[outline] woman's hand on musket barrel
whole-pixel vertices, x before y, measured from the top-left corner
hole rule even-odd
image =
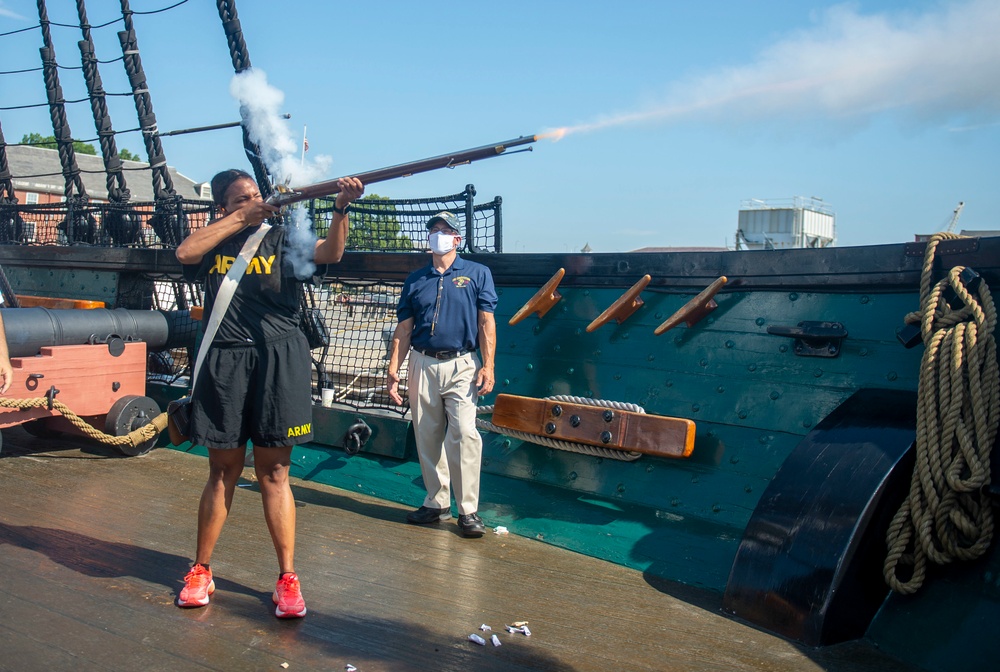
[[[318,264],[338,263],[342,258],[345,248],[348,235],[349,224],[348,205],[364,193],[364,186],[358,178],[352,177],[344,177],[337,180],[338,191],[334,205],[334,214],[326,238],[318,241],[315,249],[314,262]]]
[[[345,177],[337,179],[340,190],[336,198],[335,204],[338,209],[342,210],[359,198],[364,194],[364,186],[358,178],[352,177]]]

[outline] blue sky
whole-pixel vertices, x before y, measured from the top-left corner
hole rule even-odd
[[[1000,45],[1000,3],[990,0],[834,3],[815,0],[743,1],[501,2],[369,2],[236,0],[252,63],[291,118],[281,131],[297,146],[307,125],[311,163],[322,180],[559,128],[572,129],[562,140],[537,142],[533,151],[370,186],[369,192],[395,198],[453,194],[473,182],[482,201],[503,196],[505,250],[563,252],[589,245],[596,252],[625,251],[650,246],[732,246],[741,201],[816,195],[834,209],[839,246],[905,241],[943,227],[960,200],[966,202],[958,229],[1000,229]],[[239,120],[239,104],[230,91],[233,69],[215,2],[193,0],[162,13],[133,17],[158,125],[163,131]],[[238,128],[162,139],[167,161],[193,180],[207,180],[224,167],[248,168]],[[3,71],[38,67],[41,36],[37,30],[0,37]],[[0,76],[0,107],[46,101],[40,73]],[[47,108],[0,111],[0,122],[9,143],[32,131],[52,133]],[[38,23],[35,0],[0,0],[0,34]],[[80,29],[51,27],[59,64],[78,66]],[[100,60],[117,59],[119,23],[92,31]],[[108,99],[115,129],[138,126],[131,97]],[[122,17],[118,0],[90,0],[86,10],[94,26]],[[95,137],[89,105],[68,106],[74,138]],[[129,92],[120,62],[100,66],[105,91]],[[79,71],[63,70],[60,78],[67,100],[87,96]],[[77,24],[75,3],[49,1],[50,21]],[[133,12],[148,12],[174,4],[174,0],[130,0]],[[138,134],[119,135],[118,145],[145,156]]]

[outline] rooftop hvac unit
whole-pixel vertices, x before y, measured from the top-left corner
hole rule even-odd
[[[736,236],[736,249],[765,249],[820,248],[832,245],[835,241],[835,216],[831,207],[818,198],[796,197],[792,199],[774,200],[752,199],[741,203]]]

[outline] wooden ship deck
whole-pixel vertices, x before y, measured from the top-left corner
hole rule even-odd
[[[909,669],[863,641],[812,650],[730,619],[719,613],[720,597],[649,578],[637,571],[521,537],[490,534],[479,540],[462,539],[453,523],[430,528],[405,525],[401,505],[310,482],[293,480],[298,515],[297,566],[310,613],[303,620],[276,620],[270,597],[277,571],[251,469],[246,471],[213,561],[217,590],[209,607],[189,611],[173,605],[193,552],[196,503],[206,475],[205,458],[167,449],[125,459],[111,449],[80,439],[38,439],[16,426],[4,431],[0,516],[0,670],[343,670],[353,666],[362,672],[389,670],[764,670],[895,671]],[[483,624],[491,626],[503,645],[479,646],[466,638]],[[503,625],[528,620],[531,636],[507,633]]]

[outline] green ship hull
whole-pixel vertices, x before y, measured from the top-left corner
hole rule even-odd
[[[696,424],[694,450],[686,459],[645,455],[630,461],[566,451],[485,429],[481,516],[491,526],[643,571],[650,583],[666,580],[724,595],[724,609],[733,616],[813,647],[866,637],[890,654],[928,671],[991,667],[1000,656],[996,638],[982,636],[998,621],[1000,561],[995,542],[981,559],[932,568],[925,585],[913,595],[891,594],[883,578],[888,523],[910,489],[923,344],[901,344],[905,315],[918,308],[925,243],[852,248],[747,252],[597,255],[470,255],[491,267],[498,287],[497,391],[481,403],[491,405],[499,393],[537,398],[559,395],[639,405],[647,414],[690,419]],[[399,410],[346,400],[331,407],[314,406],[315,441],[294,451],[294,476],[409,505],[419,505],[424,495],[408,416]],[[1,247],[0,261],[18,290],[93,298],[144,282],[150,272],[176,277],[180,270],[169,251],[146,250]],[[426,260],[421,254],[349,253],[324,283],[398,282]],[[973,268],[989,286],[1000,282],[1000,238],[946,240],[937,247],[936,278],[957,266]],[[702,320],[656,335],[656,328],[722,275],[729,279]],[[651,277],[633,314],[587,331],[592,321],[647,273]],[[559,268],[566,269],[551,311],[508,324]],[[345,431],[360,419],[373,430],[356,455],[344,451]],[[151,380],[147,394],[164,405],[184,388]],[[370,370],[371,395],[378,396],[379,372]],[[185,445],[172,448],[195,453],[203,449]]]

